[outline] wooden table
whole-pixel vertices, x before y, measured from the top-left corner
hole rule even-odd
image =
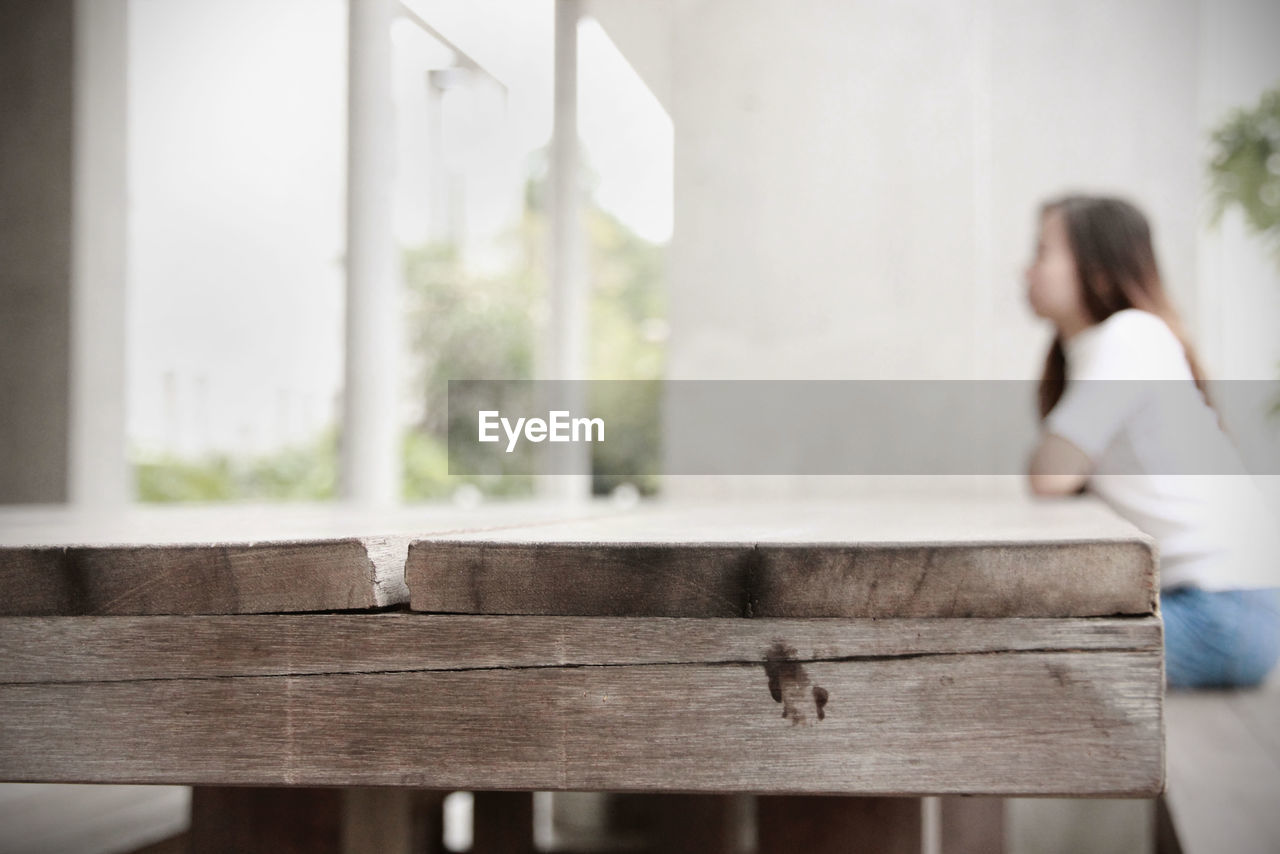
[[[1091,500],[882,500],[874,501],[560,506],[514,505],[461,510],[425,509],[373,517],[324,510],[299,523],[231,515],[155,513],[95,521],[35,510],[0,514],[0,780],[177,783],[201,786],[398,787],[351,790],[329,833],[353,851],[375,831],[404,839],[387,809],[410,790],[669,792],[785,796],[760,802],[761,851],[793,848],[800,824],[770,819],[770,810],[823,803],[824,827],[888,801],[785,800],[786,796],[1050,795],[1150,797],[1164,788],[1162,640],[1152,540]],[[239,790],[204,790],[207,827],[226,826]],[[525,801],[498,801],[520,814]]]

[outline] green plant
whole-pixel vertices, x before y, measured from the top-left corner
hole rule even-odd
[[[1213,200],[1212,223],[1216,225],[1227,209],[1239,207],[1251,229],[1269,244],[1276,263],[1280,266],[1280,85],[1263,93],[1255,107],[1235,109],[1220,126],[1212,132],[1213,155],[1209,164],[1210,190]],[[1280,417],[1280,396],[1270,408],[1270,415]]]
[[[216,452],[196,457],[185,457],[171,453],[152,455],[135,453],[134,472],[136,493],[139,501],[146,503],[205,502],[241,500],[285,501],[289,500],[316,501],[331,499],[336,495],[337,467],[337,433],[331,427],[309,441],[266,454],[251,456]]]
[[[1211,135],[1213,152],[1209,165],[1210,190],[1213,201],[1212,221],[1215,225],[1227,209],[1239,207],[1250,227],[1269,243],[1278,263],[1280,263],[1280,85],[1263,93],[1255,107],[1235,109]]]
[[[507,237],[517,263],[499,274],[481,275],[466,267],[456,246],[437,242],[406,252],[405,263],[410,344],[422,414],[406,439],[405,499],[412,500],[447,496],[461,483],[471,483],[490,495],[528,494],[533,478],[518,473],[530,467],[520,449],[504,462],[505,471],[476,477],[448,475],[450,453],[456,470],[477,471],[481,457],[466,458],[476,450],[465,443],[449,451],[450,425],[458,435],[475,427],[455,421],[464,413],[486,408],[507,408],[483,397],[494,389],[455,386],[456,417],[451,426],[448,380],[532,380],[536,340],[545,332],[537,320],[545,300],[545,251],[548,235],[543,164],[536,156],[524,191],[525,207],[520,223]],[[592,412],[626,428],[622,434],[611,433],[607,445],[592,447],[593,493],[607,493],[622,482],[631,482],[645,495],[658,490],[658,476],[610,475],[601,472],[656,472],[660,466],[659,384],[665,369],[665,331],[664,248],[641,239],[616,218],[593,204],[582,212],[588,246],[589,314],[588,360],[591,380],[644,380],[631,383],[593,383]],[[522,389],[510,385],[503,394],[518,397]],[[518,401],[507,401],[514,410],[522,408]]]
[[[405,274],[408,328],[414,375],[413,383],[422,413],[405,437],[403,497],[408,501],[436,499],[451,495],[456,488],[466,482],[493,496],[530,495],[533,479],[516,474],[527,461],[522,457],[509,460],[510,472],[481,476],[449,475],[449,427],[464,429],[457,421],[463,412],[485,407],[469,406],[463,389],[451,416],[449,405],[449,380],[526,380],[532,378],[536,331],[534,318],[541,282],[535,268],[527,265],[496,275],[479,275],[464,266],[456,246],[438,242],[405,253]],[[475,460],[464,456],[475,448],[454,449],[454,470],[476,471]]]
[[[589,263],[591,286],[589,350],[592,385],[591,411],[603,417],[608,424],[625,425],[625,430],[611,432],[605,444],[592,446],[593,493],[604,494],[629,481],[644,495],[653,495],[660,489],[661,447],[661,380],[665,373],[666,341],[665,253],[663,247],[644,241],[609,213],[594,208],[588,213]]]

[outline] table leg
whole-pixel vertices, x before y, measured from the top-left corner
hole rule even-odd
[[[442,852],[442,802],[445,793],[395,788],[227,787],[200,787],[193,788],[190,839],[190,854],[213,854],[232,850],[244,854],[292,854],[412,854]]]
[[[344,790],[342,849],[344,854],[434,854],[443,850],[443,793],[400,788],[380,787],[376,788],[350,788]]]
[[[1002,854],[1005,850],[1004,821],[1004,799],[992,797],[942,797],[941,802],[941,854]]]
[[[473,796],[473,843],[471,849],[472,854],[530,854],[534,853],[533,824],[533,796],[531,792],[488,792],[476,791]]]
[[[1159,854],[1183,854],[1182,847],[1172,820],[1167,799],[1163,794],[1156,799],[1155,822],[1155,851]]]
[[[736,796],[720,795],[647,795],[651,800],[648,806],[651,821],[652,850],[669,854],[733,854],[740,850],[742,811]]]
[[[920,854],[922,829],[921,802],[918,798],[831,797],[826,796],[761,796],[757,801],[758,854],[782,854],[786,852],[803,851],[807,854],[833,854],[849,852],[884,854]]]
[[[191,812],[190,854],[215,854],[230,851],[252,854],[274,852],[281,854],[341,854],[342,789],[291,787],[199,787],[193,789]]]

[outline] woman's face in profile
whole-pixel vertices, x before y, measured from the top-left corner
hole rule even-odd
[[[1027,298],[1036,315],[1057,322],[1065,318],[1081,317],[1085,312],[1075,264],[1068,240],[1065,223],[1060,211],[1050,210],[1042,217],[1034,257],[1026,272]]]

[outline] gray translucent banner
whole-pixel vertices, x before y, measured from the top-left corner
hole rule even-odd
[[[933,381],[819,380],[551,381],[454,380],[449,382],[449,474],[742,475],[927,475],[1024,474],[1042,429],[1037,412],[1037,383],[1018,381]],[[1210,385],[1211,411],[1191,384],[1174,380],[1075,383],[1065,430],[1105,449],[1093,453],[1112,472],[1158,474],[1280,474],[1280,381],[1222,381]],[[1219,415],[1230,436],[1224,443]]]

